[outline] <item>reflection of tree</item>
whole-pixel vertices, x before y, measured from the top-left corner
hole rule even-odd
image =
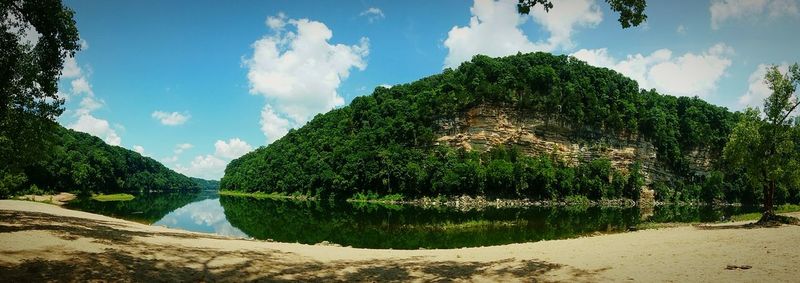
[[[147,194],[137,195],[133,200],[127,201],[111,201],[107,202],[95,201],[88,198],[82,198],[72,201],[67,204],[69,208],[121,218],[142,223],[150,224],[159,220],[169,213],[192,202],[211,197],[210,195],[206,195],[189,193],[175,193],[173,194]]]
[[[356,208],[346,203],[333,205],[329,203],[281,201],[222,196],[220,202],[230,223],[250,236],[260,239],[271,239],[282,242],[297,242],[311,244],[327,241],[346,246],[377,248],[395,248],[399,249],[472,247],[565,238],[597,231],[621,231],[638,220],[638,211],[634,208],[603,208],[593,207],[577,210],[570,210],[561,208],[497,209],[473,210],[464,212],[445,209],[428,209],[416,207],[387,208],[378,206]]]

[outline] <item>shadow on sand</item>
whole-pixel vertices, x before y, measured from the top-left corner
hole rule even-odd
[[[135,231],[118,223],[70,217],[63,217],[42,213],[7,211],[0,210],[0,235],[20,231],[43,230],[65,240],[84,238],[107,246],[103,252],[94,253],[63,249],[47,250],[58,255],[59,260],[45,259],[34,251],[3,252],[4,257],[23,258],[21,262],[13,263],[0,260],[0,281],[9,282],[70,281],[125,281],[144,282],[187,281],[352,281],[393,282],[416,280],[436,281],[469,280],[473,279],[498,280],[511,278],[523,281],[539,281],[546,272],[562,270],[574,275],[576,281],[592,281],[600,270],[588,271],[542,261],[510,259],[484,262],[431,261],[422,256],[393,260],[338,261],[323,262],[295,254],[271,249],[249,250],[230,250],[211,248],[199,248],[180,245],[162,245],[138,241],[134,237],[172,237],[181,240],[192,240],[196,238],[227,239],[223,237],[183,233]]]

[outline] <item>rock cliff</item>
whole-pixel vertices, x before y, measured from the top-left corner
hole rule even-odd
[[[674,177],[673,173],[656,159],[656,149],[651,142],[629,135],[625,137],[600,131],[583,129],[579,136],[577,131],[559,122],[547,119],[535,113],[523,113],[511,107],[484,104],[475,107],[463,113],[460,117],[438,121],[437,144],[464,148],[468,150],[487,151],[496,146],[517,146],[526,154],[534,156],[543,155],[550,155],[571,166],[599,158],[607,158],[615,169],[626,172],[631,164],[637,161],[641,163],[646,183],[642,193],[643,198],[652,198],[653,192],[649,189],[653,182],[660,180],[667,180]],[[711,160],[707,151],[696,150],[686,154],[689,158],[690,168],[698,174],[703,174],[711,169]]]

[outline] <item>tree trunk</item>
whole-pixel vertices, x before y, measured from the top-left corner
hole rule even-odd
[[[764,224],[768,224],[773,221],[777,219],[776,215],[774,211],[774,207],[773,200],[774,202],[775,181],[769,181],[764,187],[764,212],[761,218],[757,223]]]

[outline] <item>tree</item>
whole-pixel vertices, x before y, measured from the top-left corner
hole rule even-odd
[[[771,95],[764,100],[763,114],[756,109],[749,108],[745,111],[743,117],[730,134],[729,141],[723,150],[724,158],[729,161],[731,165],[743,168],[750,185],[755,188],[761,187],[763,191],[764,214],[759,222],[763,223],[776,219],[773,204],[776,185],[797,186],[800,180],[800,165],[797,160],[800,156],[795,147],[792,135],[799,125],[792,121],[798,118],[794,112],[800,105],[800,98],[795,94],[800,80],[800,68],[797,63],[788,68],[787,74],[782,74],[776,66],[770,67],[764,80],[772,91]]]
[[[60,0],[45,0],[31,1],[1,1],[0,6],[0,15],[5,16],[0,25],[0,63],[3,67],[0,71],[0,198],[25,182],[26,178],[21,171],[24,166],[32,164],[43,157],[46,152],[48,138],[56,124],[52,121],[63,112],[63,100],[57,96],[57,83],[65,58],[72,55],[80,49],[78,32],[73,18],[74,12],[61,4]]]
[[[620,14],[620,16],[618,20],[623,28],[628,28],[632,26],[636,26],[646,21],[647,17],[645,13],[646,4],[646,0],[605,0],[610,6],[612,10]],[[528,14],[532,8],[538,4],[542,6],[547,12],[554,7],[552,0],[518,0],[518,12],[522,14]]]

